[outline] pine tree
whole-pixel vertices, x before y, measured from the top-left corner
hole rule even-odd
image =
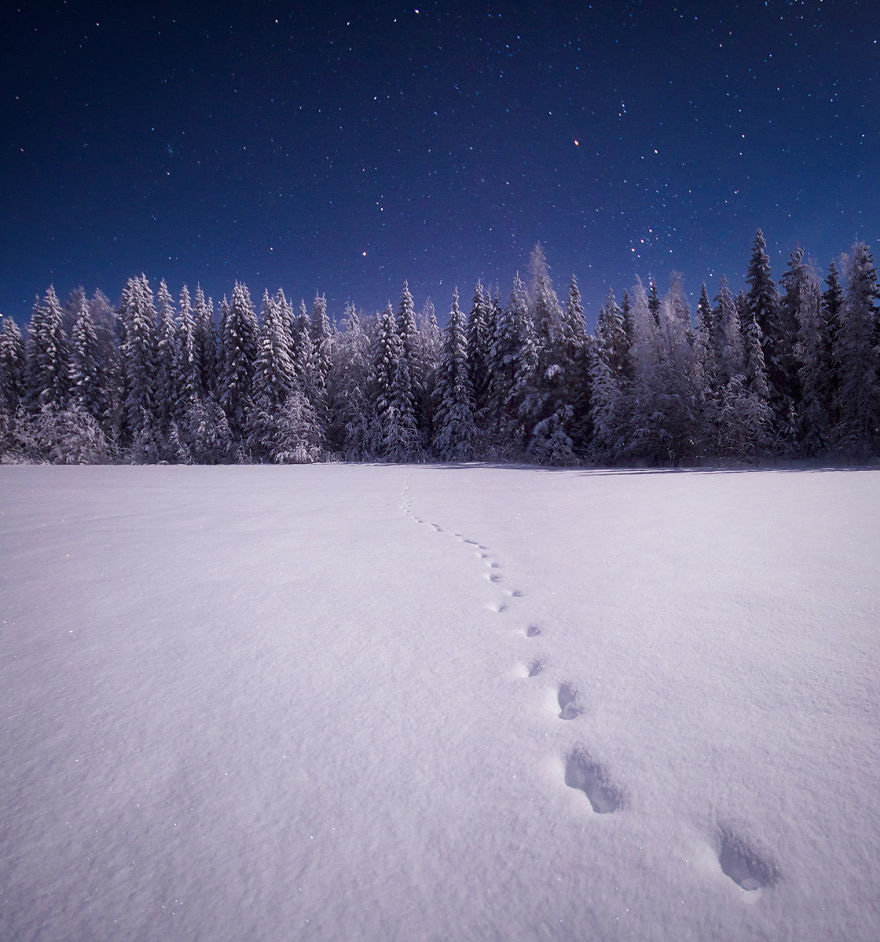
[[[421,376],[421,391],[416,403],[417,422],[423,447],[427,447],[431,440],[434,426],[435,391],[443,350],[443,334],[437,322],[435,308],[431,299],[427,298],[417,319],[417,332],[415,353],[416,373]]]
[[[880,442],[880,396],[876,337],[878,317],[877,300],[879,296],[877,274],[872,256],[866,244],[860,242],[854,245],[848,262],[847,281],[842,322],[838,337],[836,359],[840,367],[840,387],[838,393],[839,418],[836,433],[837,442],[846,453],[855,458],[863,458],[876,453]]]
[[[622,310],[616,301],[613,290],[609,290],[606,300],[599,312],[596,328],[596,339],[602,350],[602,355],[622,388],[632,372],[630,364],[630,343],[626,328]]]
[[[596,462],[612,462],[620,455],[620,441],[624,419],[625,392],[621,384],[621,379],[612,365],[613,353],[606,340],[597,336],[591,352],[590,365],[591,394],[590,415],[592,432],[591,453]]]
[[[693,334],[690,323],[690,314],[681,275],[674,271],[670,276],[670,287],[661,304],[659,341],[661,345],[661,423],[667,443],[668,459],[677,465],[682,459],[692,458],[696,452],[696,438],[698,422],[697,404],[699,398],[693,353]]]
[[[79,314],[73,325],[71,339],[70,374],[71,400],[78,407],[100,422],[106,418],[108,408],[107,385],[106,378],[103,372],[99,342],[96,329],[87,302],[83,296]]]
[[[780,428],[788,422],[796,379],[793,355],[796,327],[782,310],[776,286],[772,278],[770,265],[763,233],[758,229],[754,242],[747,275],[748,291],[746,296],[748,316],[741,319],[746,328],[753,319],[759,328],[770,393],[770,401]]]
[[[820,311],[819,346],[819,397],[828,419],[830,428],[835,430],[839,421],[840,365],[836,359],[836,355],[843,313],[844,297],[836,264],[832,260],[826,280],[826,289],[822,296]]]
[[[63,313],[53,286],[49,286],[43,303],[36,301],[28,331],[26,397],[33,412],[46,405],[59,409],[65,406],[69,392],[69,346],[63,327]]]
[[[298,317],[293,320],[291,325],[292,355],[298,386],[311,401],[317,399],[320,393],[321,381],[319,368],[311,330],[311,321],[307,312],[305,302],[300,300]]]
[[[171,417],[173,406],[177,399],[177,391],[174,387],[174,364],[177,357],[176,348],[176,329],[174,305],[165,280],[161,279],[156,297],[157,307],[157,357],[156,361],[157,375],[156,381],[157,401],[157,412],[161,429],[167,430]]]
[[[259,337],[259,348],[255,366],[254,395],[264,400],[264,407],[270,410],[279,408],[292,392],[296,384],[296,376],[291,354],[290,336],[287,330],[283,305],[278,297],[270,298],[268,292],[264,291],[262,302],[262,324]]]
[[[475,287],[472,303],[467,322],[467,360],[469,372],[469,379],[473,392],[475,417],[480,428],[485,428],[488,424],[485,414],[489,402],[490,382],[489,364],[492,329],[490,321],[490,303],[485,295],[482,283],[478,281]]]
[[[719,294],[716,299],[717,305],[714,314],[715,330],[714,334],[717,338],[716,355],[718,366],[720,384],[724,386],[733,376],[744,374],[745,369],[743,333],[738,309],[730,290],[726,276],[722,275]]]
[[[331,448],[341,454],[348,461],[361,461],[370,457],[368,442],[369,430],[370,341],[362,326],[360,318],[354,305],[350,302],[346,307],[342,323],[343,328],[338,338],[329,380],[331,419],[328,434]]]
[[[425,390],[424,364],[420,360],[418,330],[413,299],[405,280],[396,317],[398,335],[400,339],[401,359],[400,366],[396,372],[396,381],[399,386],[398,397],[408,420],[410,408],[420,439],[423,431],[423,424],[420,420],[419,409]]]
[[[649,281],[647,297],[648,308],[654,319],[656,326],[660,327],[660,312],[661,302],[655,280],[651,277]]]
[[[315,372],[319,390],[324,391],[326,387],[327,379],[332,361],[332,344],[333,338],[332,331],[326,311],[327,306],[326,297],[317,295],[314,300],[313,309],[310,326],[310,332],[314,354]]]
[[[405,461],[417,458],[419,451],[419,438],[412,395],[412,384],[395,315],[389,303],[380,317],[374,342],[372,398],[376,420],[376,431],[373,449],[384,458],[391,461]]]
[[[493,445],[500,455],[522,452],[525,446],[526,424],[520,410],[527,394],[537,365],[537,350],[525,287],[517,271],[514,281],[508,306],[497,310],[490,354],[491,389],[490,394],[491,409],[495,424]]]
[[[203,391],[201,362],[199,358],[201,350],[198,334],[198,326],[192,308],[188,287],[184,285],[181,290],[176,327],[175,356],[173,366],[172,384],[176,397],[171,410],[172,415],[177,422],[182,418],[188,407],[201,396]]]
[[[700,454],[704,455],[712,452],[718,439],[718,412],[720,401],[718,350],[718,332],[715,314],[709,301],[706,285],[703,282],[697,307],[697,324],[694,343],[694,359],[695,385],[697,393],[697,445]]]
[[[445,461],[467,461],[474,459],[477,431],[474,423],[473,394],[471,389],[467,359],[467,324],[459,306],[459,297],[456,289],[444,338],[443,354],[435,394],[437,401],[434,448],[439,457]]]
[[[152,293],[146,275],[128,279],[122,295],[120,314],[124,330],[124,338],[121,348],[125,386],[125,416],[127,436],[132,445],[136,459],[148,462],[158,460],[161,441],[158,426],[157,393],[157,356],[156,315]]]
[[[626,433],[621,444],[624,453],[658,464],[667,461],[669,453],[668,443],[664,438],[661,424],[661,356],[659,312],[656,319],[649,303],[649,296],[640,280],[633,288],[632,318],[633,322],[633,344],[631,350],[633,366],[633,380],[628,392],[626,407],[627,417]]]
[[[214,311],[213,302],[210,298],[206,299],[202,287],[197,283],[194,299],[194,309],[193,314],[196,327],[196,358],[200,366],[201,380],[201,391],[204,396],[213,396],[217,388],[220,368],[217,335],[214,324]]]
[[[821,292],[817,275],[804,260],[803,248],[797,248],[791,253],[787,270],[782,279],[784,293],[781,299],[782,311],[797,324],[797,339],[793,352],[797,369],[797,387],[794,405],[797,412],[791,425],[789,451],[801,450],[810,455],[821,453],[827,447],[830,431],[830,422],[821,398],[820,325]]]
[[[537,367],[524,410],[533,423],[528,449],[530,456],[539,463],[572,464],[577,460],[576,450],[583,452],[589,433],[588,368],[585,355],[586,334],[581,300],[576,280],[572,277],[565,309],[559,303],[550,278],[546,260],[538,245],[533,258],[532,269],[535,277],[533,293],[534,303],[533,321],[536,327]]]
[[[20,329],[13,318],[0,316],[0,409],[5,409],[8,415],[12,416],[25,396],[25,383],[26,369],[25,348]]]
[[[243,442],[247,435],[249,415],[253,404],[253,382],[258,350],[258,326],[256,316],[247,286],[240,282],[236,282],[226,316],[223,323],[222,347],[223,351],[222,368],[219,385],[219,401],[226,415],[233,438],[236,442]]]
[[[572,274],[569,286],[563,317],[563,345],[566,375],[564,385],[568,393],[568,404],[572,409],[570,431],[576,456],[586,456],[592,434],[590,416],[590,340],[587,334],[583,305],[576,277]]]

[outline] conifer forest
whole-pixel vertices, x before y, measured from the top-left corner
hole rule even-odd
[[[820,275],[797,247],[778,281],[772,271],[761,231],[751,247],[745,290],[734,293],[723,276],[713,298],[704,284],[692,313],[680,277],[673,273],[664,294],[652,280],[605,299],[591,334],[575,278],[558,294],[540,245],[532,254],[528,276],[515,275],[509,294],[478,282],[469,298],[454,294],[442,330],[430,301],[418,313],[406,283],[396,305],[369,316],[348,303],[338,324],[331,322],[324,297],[296,305],[280,289],[255,300],[243,282],[216,304],[198,287],[172,295],[164,281],[152,286],[144,275],[129,279],[116,308],[100,290],[90,298],[78,290],[63,304],[50,286],[23,333],[11,317],[3,317],[0,332],[0,461],[7,463],[254,463],[475,461],[656,466],[809,458],[864,461],[880,454],[880,321],[877,274],[869,247],[860,242]]]

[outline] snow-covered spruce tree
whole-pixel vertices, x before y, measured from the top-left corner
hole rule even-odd
[[[312,402],[319,397],[322,385],[315,347],[311,330],[311,323],[304,300],[301,300],[297,317],[291,321],[292,355],[298,387]]]
[[[156,313],[151,289],[146,275],[128,279],[122,294],[120,309],[124,337],[121,349],[125,387],[125,439],[130,449],[132,459],[137,462],[148,463],[158,460],[161,453],[161,437],[157,404],[157,358]]]
[[[106,411],[101,420],[102,427],[112,448],[116,451],[124,423],[125,388],[124,371],[121,351],[124,329],[119,311],[113,306],[103,292],[96,290],[88,302],[89,310],[98,340],[99,360],[101,364],[107,405]]]
[[[880,396],[877,341],[878,319],[877,300],[879,296],[877,274],[872,255],[864,242],[854,244],[847,262],[847,283],[842,321],[838,337],[836,359],[840,368],[840,385],[838,393],[838,423],[835,437],[839,447],[849,456],[859,459],[878,454],[880,446]]]
[[[474,406],[467,359],[467,324],[459,306],[459,297],[456,289],[444,338],[444,345],[435,393],[436,402],[434,451],[443,461],[467,461],[474,459],[477,431],[474,421]]]
[[[370,457],[368,445],[370,366],[370,343],[354,304],[349,302],[346,306],[342,323],[342,330],[337,339],[328,386],[331,419],[328,433],[329,447],[347,461],[361,461]]]
[[[796,368],[793,357],[796,327],[784,318],[766,250],[766,244],[762,231],[757,230],[747,273],[748,290],[746,294],[748,317],[740,317],[745,329],[752,318],[756,322],[760,332],[770,394],[770,400],[778,428],[785,434],[783,427],[788,423],[796,378]]]
[[[755,318],[746,314],[748,320],[744,326],[743,337],[744,341],[743,372],[732,376],[724,389],[721,413],[722,441],[722,456],[756,459],[775,450],[775,429],[774,414],[770,402],[770,390],[764,359],[761,331]]]
[[[206,464],[211,465],[229,462],[234,455],[232,436],[224,411],[211,396],[203,398],[197,397],[188,404],[181,418],[176,424],[178,452],[175,459],[183,463]]]
[[[198,283],[195,290],[193,315],[196,329],[196,357],[199,364],[201,376],[201,391],[203,396],[213,396],[216,391],[219,378],[219,358],[217,335],[214,323],[214,311],[213,302],[210,298],[206,299],[202,288]]]
[[[794,321],[797,326],[797,339],[793,350],[797,368],[797,382],[790,436],[786,449],[789,453],[800,452],[809,455],[817,455],[826,450],[830,435],[830,421],[822,403],[820,366],[820,316],[821,294],[818,277],[812,267],[805,262],[803,249],[798,247],[791,253],[787,269],[782,278],[784,291],[780,302],[786,318]]]
[[[259,333],[257,319],[247,286],[243,283],[236,281],[226,315],[223,322],[222,347],[222,367],[218,391],[219,402],[226,415],[234,442],[243,450],[248,434],[248,424],[253,403],[254,388],[253,384],[257,357]],[[247,454],[242,450],[242,458]]]
[[[575,455],[582,457],[588,454],[592,433],[590,410],[591,391],[590,386],[591,339],[587,333],[583,304],[576,278],[572,274],[563,315],[563,345],[566,370],[565,387],[568,391],[568,404],[572,406],[571,433]]]
[[[632,372],[630,362],[630,341],[627,335],[622,310],[616,301],[613,290],[609,290],[606,300],[599,312],[596,325],[595,338],[602,350],[602,354],[612,373],[618,380],[621,388],[625,385]]]
[[[269,416],[263,418],[264,424],[272,433],[264,442],[269,458],[273,463],[300,464],[320,462],[324,456],[323,444],[324,438],[324,431],[315,408],[300,390],[295,388],[282,405]]]
[[[20,405],[23,401],[25,393],[25,375],[26,365],[24,343],[18,326],[12,318],[0,316],[0,463],[4,463],[19,460],[20,451],[15,435],[16,415],[20,410],[23,421],[27,421],[25,411]]]
[[[631,456],[652,464],[674,463],[693,456],[696,446],[695,436],[696,422],[694,413],[696,401],[689,318],[679,276],[673,275],[669,293],[661,303],[658,321],[651,309],[648,296],[640,281],[635,287],[633,309],[635,342],[632,349],[634,377],[628,398],[629,417],[626,450]]]
[[[718,330],[714,311],[709,300],[706,286],[703,282],[697,307],[697,324],[694,343],[694,378],[697,395],[696,406],[696,416],[697,426],[696,435],[698,455],[716,454],[718,445],[718,411],[720,407],[719,367],[718,360]]]
[[[316,296],[313,303],[313,309],[310,324],[310,333],[312,341],[317,382],[319,390],[326,390],[327,377],[332,363],[332,355],[333,333],[327,313],[327,304],[325,296]]]
[[[96,328],[86,299],[82,296],[80,312],[72,328],[70,350],[70,401],[100,423],[105,419],[109,406],[107,391],[107,379],[104,373],[100,347]]]
[[[650,276],[648,285],[647,298],[648,308],[654,319],[656,326],[660,327],[660,314],[661,302],[655,280]]]
[[[631,299],[628,292],[624,290],[620,307],[627,339],[628,349],[632,351],[635,341],[635,333]],[[631,357],[628,362],[627,382],[631,382],[633,378],[633,365]]]
[[[371,449],[387,460],[400,462],[413,460],[420,455],[419,437],[412,394],[412,384],[394,312],[389,304],[380,317],[373,346],[372,399],[375,417],[375,429]]]
[[[633,344],[631,350],[633,366],[633,380],[628,390],[626,406],[627,420],[621,450],[624,455],[658,464],[666,462],[669,457],[669,442],[664,438],[662,425],[660,385],[662,376],[661,359],[660,328],[649,305],[648,295],[640,279],[633,288],[632,316],[633,320]]]
[[[733,376],[744,374],[745,368],[743,334],[738,309],[730,290],[726,276],[721,276],[719,294],[716,299],[717,306],[714,313],[714,319],[717,330],[714,335],[717,339],[716,355],[717,359],[720,385],[725,385]]]
[[[473,391],[475,419],[480,430],[484,430],[489,424],[485,413],[489,402],[490,381],[489,364],[492,329],[490,318],[490,303],[485,294],[482,283],[478,281],[475,287],[473,298],[467,321],[467,357],[470,384]]]
[[[0,407],[4,407],[8,415],[13,415],[25,395],[25,377],[26,371],[25,348],[20,329],[12,317],[0,315]]]
[[[579,358],[578,339],[583,345],[584,333],[577,337],[577,316],[568,304],[564,313],[553,287],[543,250],[538,244],[533,252],[531,266],[534,280],[532,293],[533,303],[532,314],[536,337],[537,366],[523,406],[523,413],[530,419],[531,429],[528,445],[528,454],[535,462],[551,464],[573,464],[576,460],[574,443],[575,427],[575,405],[586,377],[578,375]],[[575,304],[579,303],[579,294],[574,282]]]
[[[26,400],[32,411],[37,412],[45,405],[63,409],[69,394],[69,350],[67,338],[63,329],[63,313],[53,286],[50,286],[42,302],[35,303],[28,331],[28,342],[26,350]]]
[[[433,435],[435,400],[434,396],[443,348],[443,334],[437,322],[435,307],[431,299],[427,298],[417,319],[416,356],[417,366],[416,371],[422,378],[420,395],[416,403],[417,420],[423,446],[426,450]]]
[[[262,319],[259,336],[259,347],[255,365],[254,386],[254,395],[264,400],[267,408],[272,409],[278,408],[284,403],[295,387],[296,377],[292,359],[291,340],[285,320],[285,311],[281,299],[276,295],[274,299],[264,290],[261,309]]]
[[[296,386],[296,379],[291,354],[291,342],[285,321],[285,311],[282,304],[264,291],[261,309],[262,316],[253,385],[254,408],[250,423],[249,446],[251,454],[258,460],[275,461],[278,453],[286,449],[279,443],[278,421],[283,407]]]
[[[843,314],[844,296],[837,266],[833,260],[829,266],[829,272],[825,282],[826,288],[822,295],[820,310],[819,367],[820,388],[819,393],[821,401],[828,418],[830,429],[835,429],[839,422],[838,410],[840,382],[840,366],[836,358],[836,353]]]
[[[409,407],[403,404],[410,402],[418,436],[419,448],[427,444],[426,434],[426,421],[421,410],[425,389],[425,364],[422,362],[418,328],[413,299],[408,286],[405,280],[396,316],[397,329],[401,344],[400,367],[397,371],[396,377],[399,387],[398,398],[402,404],[401,408],[406,411]]]
[[[695,386],[690,320],[680,276],[673,272],[670,281],[670,289],[662,301],[656,319],[641,283],[634,289],[636,297],[634,308],[636,344],[633,349],[634,381],[631,387],[629,449],[632,455],[653,464],[676,463],[696,454],[696,414],[697,392]]]
[[[189,406],[203,394],[201,363],[196,321],[192,308],[188,287],[184,285],[181,289],[176,326],[176,339],[174,347],[172,386],[175,393],[175,400],[171,407],[172,416],[176,421],[180,420]]]
[[[174,384],[174,365],[176,358],[176,328],[174,304],[166,283],[162,278],[156,295],[157,315],[157,347],[156,370],[157,413],[160,427],[164,435],[167,432],[177,394]]]
[[[599,312],[590,361],[591,395],[590,412],[593,438],[590,451],[594,460],[601,463],[613,462],[620,457],[622,436],[624,431],[627,404],[632,368],[630,338],[627,333],[622,308],[617,304],[613,291],[609,290],[606,300]]]
[[[532,377],[537,367],[537,352],[525,285],[517,272],[515,276],[508,306],[497,309],[490,353],[490,409],[494,419],[494,428],[491,434],[491,446],[498,457],[518,456],[524,452],[526,443],[526,424],[520,410],[530,386]]]

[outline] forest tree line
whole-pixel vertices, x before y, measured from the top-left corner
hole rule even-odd
[[[338,326],[330,322],[324,297],[294,307],[282,291],[263,293],[258,310],[242,282],[216,306],[199,288],[173,298],[163,280],[154,293],[145,275],[129,279],[117,308],[99,291],[91,299],[78,290],[62,305],[52,287],[36,303],[24,337],[12,317],[3,317],[0,329],[0,462],[297,463],[324,461],[525,461],[543,464],[669,464],[830,456],[861,460],[880,454],[880,322],[876,268],[867,245],[858,243],[821,279],[800,248],[793,250],[779,284],[773,277],[761,231],[753,242],[745,289],[734,294],[724,277],[713,300],[703,284],[693,318],[680,277],[674,274],[664,296],[653,281],[605,301],[590,334],[575,278],[560,301],[539,245],[532,254],[528,284],[517,273],[506,301],[478,282],[469,303],[453,297],[447,326],[440,330],[430,301],[418,316],[406,283],[397,306],[368,317],[349,303]]]

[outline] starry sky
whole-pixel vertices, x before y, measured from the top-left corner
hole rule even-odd
[[[35,296],[53,282],[61,298],[78,285],[103,289],[115,303],[127,277],[144,271],[151,279],[166,278],[173,293],[198,281],[217,299],[243,279],[255,296],[281,286],[295,301],[325,292],[331,315],[339,317],[348,298],[369,312],[396,301],[407,278],[418,307],[430,295],[443,322],[456,284],[468,300],[478,276],[507,296],[515,270],[526,269],[532,245],[542,242],[560,296],[572,272],[578,277],[591,323],[609,287],[620,295],[639,275],[665,288],[671,270],[681,271],[694,301],[703,279],[714,296],[721,272],[741,288],[755,229],[764,229],[776,277],[798,243],[821,268],[858,238],[880,246],[880,5],[876,0],[736,0],[510,3],[504,2],[183,4],[12,1],[1,15],[2,198],[0,207],[0,311],[26,322]]]

